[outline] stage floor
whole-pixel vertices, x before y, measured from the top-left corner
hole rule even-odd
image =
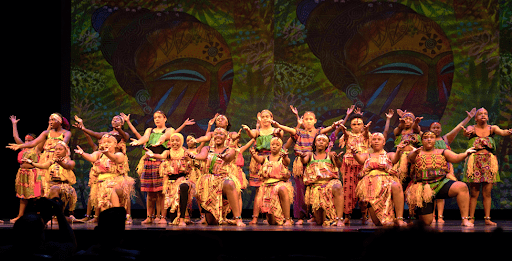
[[[191,231],[290,231],[329,232],[370,232],[384,228],[372,225],[362,225],[360,220],[351,220],[351,224],[344,227],[326,226],[318,226],[314,224],[306,223],[304,225],[282,226],[276,226],[265,224],[261,218],[257,225],[249,225],[250,219],[244,219],[245,227],[239,227],[232,225],[208,225],[191,223],[184,227],[174,225],[162,224],[140,224],[144,219],[134,219],[132,224],[126,225],[126,230],[168,230]],[[496,227],[490,226],[486,226],[483,220],[477,220],[475,227],[469,228],[460,226],[460,220],[446,220],[444,224],[434,223],[427,229],[431,231],[440,232],[491,232],[499,227],[501,231],[510,233],[512,230],[512,221],[506,220],[494,220],[499,225]],[[93,230],[96,225],[95,223],[71,223],[72,230]],[[14,225],[5,220],[3,224],[0,224],[0,229],[9,229]],[[58,226],[55,222],[51,228],[50,225],[47,229],[57,230]]]

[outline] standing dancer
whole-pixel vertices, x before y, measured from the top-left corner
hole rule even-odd
[[[448,162],[453,163],[457,163],[465,159],[471,153],[476,152],[472,147],[463,153],[457,154],[450,150],[444,149],[435,149],[435,144],[436,136],[432,131],[428,131],[422,134],[422,140],[423,146],[409,153],[408,158],[409,162],[414,165],[414,170],[412,176],[412,184],[406,189],[406,198],[408,205],[412,208],[416,207],[421,221],[426,225],[430,225],[433,220],[434,199],[442,199],[456,197],[457,203],[459,207],[462,220],[462,226],[472,227],[474,225],[468,220],[469,202],[469,193],[466,183],[451,180],[446,177],[448,173]]]
[[[40,153],[42,152],[42,142],[40,145],[32,148],[27,148],[20,151],[18,155],[18,162],[20,165],[16,176],[15,183],[16,196],[20,199],[20,204],[18,216],[10,220],[10,223],[15,223],[24,213],[29,200],[30,199],[37,198],[41,196],[42,187],[41,180],[38,169],[34,167],[34,166],[23,161],[25,159],[29,159],[33,162],[38,162]],[[18,133],[17,124],[20,119],[17,119],[13,114],[10,118],[13,130],[13,136],[16,144],[21,144],[29,142],[35,139],[35,134],[27,134],[24,139],[24,141],[21,140]]]
[[[345,224],[350,224],[350,215],[355,207],[357,202],[356,189],[359,179],[359,175],[363,166],[355,160],[353,155],[352,150],[347,150],[343,157],[342,165],[340,170],[343,178],[343,187]],[[371,122],[365,125],[363,124],[362,114],[356,113],[350,116],[349,120],[352,131],[348,131],[344,125],[340,125],[343,134],[339,140],[340,148],[347,146],[347,148],[353,148],[354,152],[359,153],[368,153],[369,143],[369,132],[368,130]],[[363,217],[365,216],[364,209],[361,209]]]
[[[296,156],[303,155],[314,150],[312,148],[314,141],[314,137],[320,134],[324,134],[333,130],[341,122],[335,122],[331,126],[324,128],[314,128],[317,121],[315,114],[310,111],[306,111],[302,118],[302,124],[305,129],[297,128],[292,128],[280,124],[276,121],[272,121],[273,125],[291,134],[295,141],[295,145],[294,149]],[[293,175],[295,182],[295,191],[293,207],[294,217],[300,219],[294,224],[299,225],[303,225],[303,219],[307,218],[308,213],[304,198],[305,192],[305,187],[303,179],[304,167],[299,157],[296,157],[293,163]]]
[[[164,204],[162,214],[163,214],[158,223],[166,224],[167,209],[170,209],[171,214],[177,212],[176,217],[168,224],[172,224],[182,226],[186,226],[185,217],[188,205],[191,203],[192,197],[195,193],[195,183],[190,179],[191,167],[188,161],[185,157],[185,150],[183,147],[183,136],[179,133],[174,133],[170,135],[169,150],[165,150],[162,154],[154,154],[150,149],[146,148],[148,157],[162,159],[165,161],[160,165],[159,172],[163,179],[163,184]]]
[[[313,151],[299,154],[302,163],[306,165],[303,176],[303,180],[305,185],[309,186],[306,192],[305,201],[306,205],[311,205],[317,225],[328,225],[332,224],[338,226],[344,226],[343,217],[343,190],[342,185],[339,179],[338,168],[342,166],[338,154],[334,152],[325,152],[329,143],[329,138],[323,134],[318,134],[314,140]]]
[[[160,159],[148,157],[145,154],[140,160],[137,167],[137,172],[140,176],[142,192],[147,192],[146,202],[147,210],[147,218],[140,223],[145,224],[151,224],[153,221],[158,222],[163,215],[162,208],[164,199],[163,188],[163,180],[159,173],[160,164],[164,161]],[[167,116],[161,111],[156,111],[153,116],[154,121],[156,128],[146,128],[143,136],[141,136],[133,125],[129,120],[129,115],[122,114],[132,132],[136,135],[137,139],[132,139],[131,146],[136,146],[144,144],[144,148],[151,148],[152,152],[156,154],[161,154],[168,148],[167,141],[163,140],[159,142],[164,135],[169,135],[175,132],[179,132],[184,126],[194,124],[193,120],[187,119],[176,131],[173,127],[167,128],[166,126]]]
[[[497,157],[493,154],[496,148],[496,143],[493,137],[496,134],[502,136],[508,136],[512,134],[512,129],[503,130],[496,125],[488,125],[488,113],[485,108],[481,108],[476,111],[475,122],[476,124],[464,129],[464,136],[468,137],[476,151],[473,155],[469,156],[465,163],[463,174],[463,181],[469,183],[471,193],[470,204],[470,212],[471,222],[474,222],[474,216],[477,202],[480,191],[480,187],[482,187],[484,214],[485,225],[497,226],[497,224],[491,221],[490,213],[491,207],[491,193],[494,183],[500,181],[499,168]]]
[[[462,128],[475,116],[476,112],[476,108],[473,108],[470,112],[466,112],[468,116],[453,129],[448,133],[442,136],[441,135],[442,131],[442,127],[439,122],[435,122],[430,125],[429,130],[436,135],[435,149],[447,149],[451,150],[450,145],[457,135]],[[437,223],[444,224],[444,217],[443,215],[444,211],[444,207],[445,199],[437,199],[435,202],[438,212]],[[452,164],[448,163],[449,172],[446,177],[452,180],[457,181],[457,179],[454,174],[454,169]],[[434,215],[435,213],[435,207],[434,209]],[[434,222],[435,220],[435,214],[434,216]]]
[[[223,224],[225,213],[228,213],[232,208],[237,226],[245,226],[241,217],[241,209],[238,202],[241,184],[238,179],[230,177],[230,173],[234,168],[233,166],[236,154],[234,150],[226,146],[225,143],[229,134],[227,130],[223,128],[216,128],[212,134],[214,143],[213,147],[208,146],[203,148],[199,154],[195,155],[187,153],[190,158],[200,160],[207,160],[206,167],[209,169],[202,176],[197,185],[197,194],[201,202],[203,208],[206,212],[205,216],[208,224]]]
[[[256,150],[257,155],[264,158],[270,154],[270,141],[275,136],[282,138],[283,134],[283,131],[272,127],[271,123],[273,119],[273,115],[271,111],[267,110],[262,110],[258,115],[259,128],[251,130],[247,125],[241,125],[249,137],[256,140]],[[261,194],[259,188],[262,183],[262,178],[260,174],[260,170],[263,162],[258,162],[254,156],[251,159],[249,170],[249,185],[256,188],[256,193],[254,199],[254,203],[252,221],[248,224],[255,224],[257,223],[260,207],[258,204],[261,202]]]
[[[395,224],[401,226],[407,225],[403,220],[404,199],[403,190],[395,171],[392,170],[393,165],[399,160],[405,143],[403,142],[397,146],[397,153],[392,152],[388,153],[384,150],[385,142],[385,136],[381,133],[374,133],[371,137],[371,143],[372,153],[360,153],[353,147],[349,145],[347,151],[350,151],[356,161],[363,166],[360,175],[361,178],[355,190],[357,196],[364,205],[369,204],[369,210],[373,223],[378,226],[389,226]],[[364,214],[363,219],[367,218]]]
[[[44,131],[35,139],[29,142],[22,144],[9,144],[8,148],[15,150],[27,148],[32,148],[38,145],[43,144],[43,152],[40,156],[39,163],[43,164],[53,159],[54,158],[55,146],[59,141],[63,141],[67,144],[71,137],[71,133],[69,130],[69,124],[67,120],[63,118],[61,114],[57,113],[52,113],[49,118],[49,129]],[[45,179],[47,170],[41,170],[40,174],[42,179],[41,183],[43,191],[43,195],[48,193],[49,189],[49,181]]]
[[[290,174],[288,167],[290,160],[286,151],[282,149],[283,141],[278,137],[273,137],[270,142],[270,150],[271,154],[267,156],[260,156],[253,147],[250,151],[253,158],[258,164],[261,164],[260,174],[263,181],[260,188],[261,197],[257,200],[261,201],[256,205],[261,208],[261,212],[268,213],[267,216],[268,224],[277,225],[292,226],[292,220],[290,216],[290,199],[293,199],[293,186],[289,180]]]

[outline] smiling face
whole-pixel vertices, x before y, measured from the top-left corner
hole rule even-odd
[[[186,140],[187,146],[190,150],[190,148],[194,148],[196,147],[196,143],[192,140],[194,140],[194,137],[189,135],[190,136],[187,136]]]
[[[224,145],[224,143],[227,137],[227,131],[221,128],[216,128],[213,133],[213,137],[215,145],[219,146]]]
[[[170,141],[170,145],[171,149],[175,150],[179,149],[182,145],[182,140],[176,135],[172,136],[171,135]]]

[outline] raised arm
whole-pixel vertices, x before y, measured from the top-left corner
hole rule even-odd
[[[147,128],[145,132],[143,136],[142,136],[138,139],[130,139],[133,141],[129,144],[132,146],[136,146],[146,144],[149,139],[152,130],[151,128]]]
[[[390,123],[391,118],[393,117],[394,113],[393,109],[389,109],[388,113],[385,114],[386,118],[386,121],[383,133],[384,138],[385,142],[387,140],[387,136],[389,131]]]
[[[185,126],[187,126],[194,125],[195,123],[194,119],[191,119],[187,118],[182,124],[181,126],[177,128],[174,132],[181,132]]]
[[[128,125],[128,126],[134,135],[135,135],[136,139],[140,139],[142,137],[139,133],[138,131],[133,125],[130,121],[130,114],[126,115],[124,113],[120,113],[120,115]]]
[[[16,116],[12,115],[10,117],[12,124],[13,137],[17,145],[18,144],[22,144],[24,143],[19,137],[17,126],[17,124],[19,121],[19,119],[16,119]]]
[[[35,139],[29,142],[21,144],[10,144],[6,147],[15,150],[26,148],[31,148],[37,145],[42,142],[44,143],[46,141],[49,131],[50,130],[45,130]]]
[[[450,144],[451,144],[457,135],[469,121],[473,118],[476,113],[476,108],[474,108],[469,112],[466,111],[467,115],[467,117],[462,121],[453,129],[442,138],[445,138],[449,145]]]
[[[75,152],[76,153],[80,155],[86,160],[90,162],[94,162],[98,160],[98,159],[101,154],[100,152],[96,151],[91,154],[84,152],[82,148],[79,146],[76,147],[78,148],[74,150]]]
[[[192,159],[202,160],[206,160],[208,155],[209,146],[204,146],[199,153],[195,155],[190,154],[187,150],[186,154],[187,156]]]
[[[259,164],[263,164],[265,159],[264,157],[258,155],[254,148],[250,148],[250,150],[249,150],[253,159]]]

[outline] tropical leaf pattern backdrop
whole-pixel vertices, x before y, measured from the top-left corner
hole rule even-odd
[[[318,120],[317,126],[326,126],[345,116],[347,108],[353,104],[363,107],[365,121],[372,120],[372,131],[382,131],[387,109],[406,109],[424,117],[421,127],[426,128],[432,121],[440,121],[445,133],[457,125],[472,107],[489,109],[490,123],[509,129],[512,116],[512,5],[510,1],[488,0],[411,1],[287,0],[157,0],[119,1],[73,0],[71,6],[71,114],[80,116],[88,128],[98,131],[107,131],[112,117],[122,112],[130,115],[132,122],[141,133],[153,124],[153,111],[162,110],[168,115],[168,125],[177,129],[186,118],[193,118],[198,124],[184,129],[183,134],[203,135],[208,121],[217,112],[226,114],[235,132],[243,123],[255,128],[257,112],[270,108],[276,121],[294,127],[297,121],[288,106],[295,105],[300,113],[313,110]],[[512,171],[510,164],[512,147],[510,137],[496,137],[499,145],[497,152],[502,182],[494,186],[492,208],[512,209]],[[90,163],[75,155],[79,208],[85,208],[89,191],[87,186]],[[134,168],[144,152],[138,147],[128,147],[130,175],[139,180]],[[84,134],[74,128],[71,145],[88,148]],[[462,152],[470,145],[460,134],[452,144],[453,151]],[[137,195],[132,201],[134,208],[145,208],[145,199],[137,182]],[[252,208],[254,188],[249,188],[243,193],[244,208]],[[245,155],[244,172],[248,172],[249,155]],[[456,173],[460,175],[463,164],[457,164]],[[455,201],[448,203],[447,208],[457,208]],[[244,134],[241,143],[249,141]],[[397,126],[396,115],[391,124]]]

